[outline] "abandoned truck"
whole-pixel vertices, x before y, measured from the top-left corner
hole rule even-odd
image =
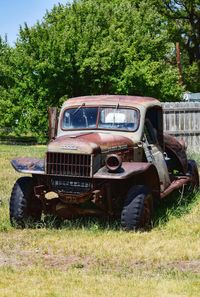
[[[13,188],[10,201],[10,219],[12,223],[23,227],[28,220],[38,221],[41,217],[42,213],[51,214],[64,219],[71,219],[84,216],[97,216],[103,218],[113,217],[120,218],[122,227],[127,230],[143,229],[151,224],[154,203],[158,200],[162,199],[177,189],[187,189],[191,190],[199,187],[199,178],[197,166],[194,160],[187,160],[185,144],[171,136],[163,134],[163,115],[161,103],[154,98],[130,96],[104,95],[100,96],[90,96],[73,98],[68,100],[63,104],[59,117],[55,117],[55,109],[51,112],[50,121],[51,140],[48,145],[46,154],[44,159],[26,158],[18,158],[10,161],[16,171],[32,175],[19,178]]]

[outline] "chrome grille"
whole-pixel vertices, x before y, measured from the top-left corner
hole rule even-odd
[[[60,153],[48,152],[47,155],[47,161],[46,166],[47,174],[52,175],[68,176],[79,177],[88,177],[92,176],[92,174],[91,155],[75,154]]]

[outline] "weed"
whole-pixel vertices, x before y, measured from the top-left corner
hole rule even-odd
[[[196,192],[183,195],[181,193],[177,192],[176,192],[167,197],[167,199],[164,199],[158,202],[155,209],[154,220],[153,226],[155,227],[162,226],[167,223],[170,219],[175,218],[179,218],[184,215],[190,212],[194,206],[200,202],[200,197],[199,193]]]

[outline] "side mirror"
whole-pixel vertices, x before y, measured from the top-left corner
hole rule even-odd
[[[55,107],[49,107],[48,110],[49,125],[48,132],[49,136],[49,140],[54,139],[56,137],[57,133],[58,123],[57,108]]]

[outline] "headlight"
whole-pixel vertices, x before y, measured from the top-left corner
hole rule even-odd
[[[106,166],[109,172],[116,172],[120,169],[122,164],[122,160],[120,156],[119,155],[111,154],[112,155],[108,155],[106,158]]]

